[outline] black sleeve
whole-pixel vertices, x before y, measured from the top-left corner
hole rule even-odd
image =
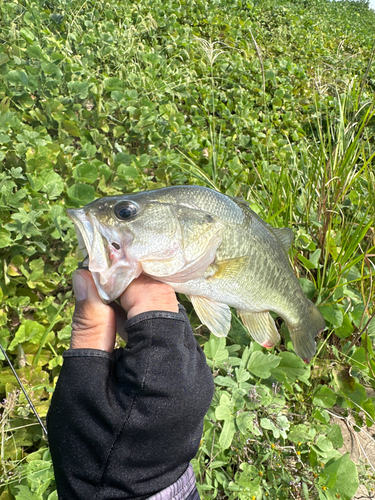
[[[59,498],[63,500],[93,500],[138,498],[144,499],[174,483],[185,471],[198,450],[203,426],[203,419],[212,399],[213,389],[212,374],[206,363],[205,356],[194,338],[192,330],[184,309],[180,307],[179,313],[156,311],[144,313],[130,319],[126,324],[128,339],[126,347],[111,354],[99,350],[81,349],[68,350],[64,355],[64,363],[55,389],[47,419],[48,434]]]

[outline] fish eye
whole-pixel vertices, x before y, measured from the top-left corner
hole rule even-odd
[[[119,220],[125,220],[130,218],[134,216],[138,213],[139,207],[134,202],[130,201],[122,201],[117,204],[116,204],[114,208],[114,212],[116,216]]]

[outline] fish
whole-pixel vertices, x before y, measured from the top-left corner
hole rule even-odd
[[[289,262],[288,251],[294,240],[292,228],[275,228],[265,222],[251,209],[246,201],[231,197],[203,186],[183,185],[108,197],[100,198],[79,209],[69,209],[68,214],[74,223],[80,248],[85,256],[83,263],[91,272],[102,302],[108,303],[118,298],[132,281],[143,273],[161,282],[171,285],[176,292],[187,295],[201,321],[215,336],[226,337],[231,327],[231,307],[235,308],[245,327],[253,339],[266,348],[275,347],[280,337],[270,310],[281,317],[287,325],[296,354],[308,364],[316,351],[315,337],[325,329],[325,321],[318,309],[305,295]]]

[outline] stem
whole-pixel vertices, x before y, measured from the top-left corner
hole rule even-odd
[[[43,423],[37,411],[32,402],[17,373],[6,352],[0,342],[0,348],[12,371],[19,385],[27,400],[30,407],[42,428],[43,432],[47,438],[48,434],[46,428]]]

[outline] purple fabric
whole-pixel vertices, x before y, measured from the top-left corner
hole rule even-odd
[[[148,500],[198,500],[199,496],[196,487],[196,481],[192,466],[189,463],[189,466],[182,476],[174,483],[168,487],[147,499]]]

